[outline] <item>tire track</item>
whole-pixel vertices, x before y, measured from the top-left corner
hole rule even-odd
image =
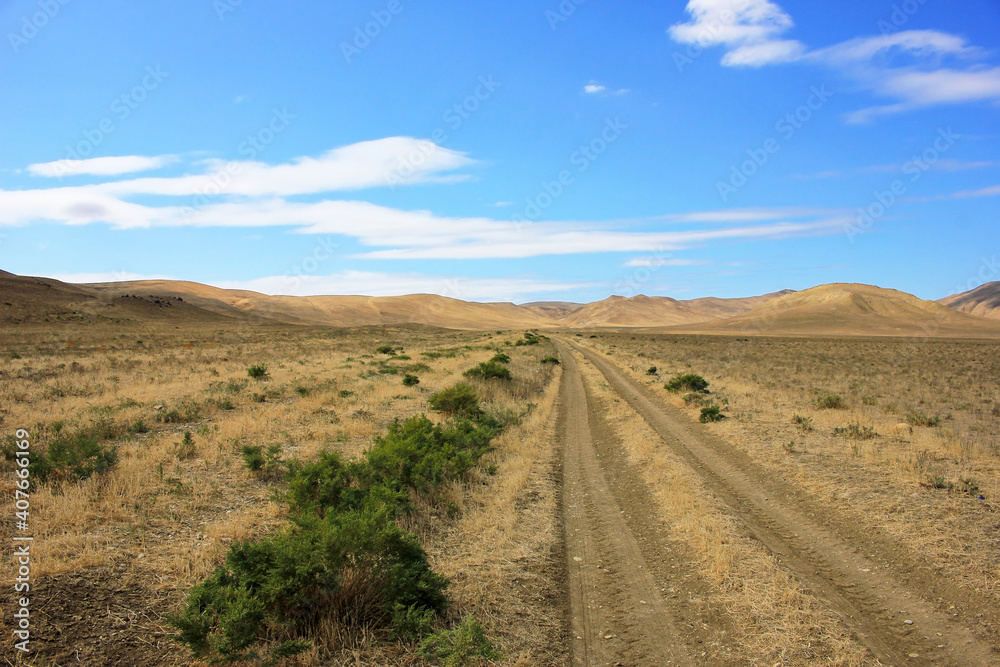
[[[635,537],[624,519],[599,463],[590,427],[592,412],[589,408],[581,374],[573,356],[564,352],[559,419],[563,453],[563,510],[569,586],[571,644],[574,665],[589,667],[619,664],[640,665],[694,665],[684,649],[674,620],[648,567]]]
[[[970,630],[936,609],[920,591],[893,577],[859,552],[870,544],[850,544],[811,518],[809,508],[801,505],[778,483],[745,457],[737,456],[690,427],[685,414],[648,396],[647,390],[599,355],[570,341],[559,341],[585,357],[604,375],[611,387],[641,415],[668,445],[702,476],[711,492],[724,502],[754,536],[852,628],[860,640],[886,665],[950,665],[976,667],[1000,664],[1000,659],[990,646],[977,638]]]

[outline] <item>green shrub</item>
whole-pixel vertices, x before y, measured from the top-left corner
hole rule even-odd
[[[168,619],[180,632],[180,640],[190,647],[196,657],[232,662],[259,657],[257,645],[291,635],[300,636],[324,618],[335,618],[339,623],[364,626],[389,620],[400,606],[438,611],[444,608],[447,579],[431,571],[427,556],[415,537],[401,529],[388,511],[366,510],[327,514],[324,518],[300,518],[296,526],[260,541],[235,543],[228,551],[225,563],[190,593],[184,612]],[[310,647],[307,641],[299,639],[278,645],[283,655],[293,655]]]
[[[702,376],[695,374],[690,373],[686,374],[679,374],[665,384],[665,389],[672,392],[678,392],[684,390],[691,392],[706,392],[709,384]]]
[[[256,364],[249,367],[248,366],[247,373],[250,378],[257,380],[269,379],[269,374],[267,366],[263,364]]]
[[[338,395],[342,398],[348,398],[353,396],[355,392],[348,390],[340,390]]]
[[[548,356],[541,358],[540,363],[546,364],[547,363],[558,365],[560,363],[559,359],[553,356]]]
[[[940,425],[940,417],[936,416],[931,417],[921,412],[915,412],[907,414],[906,421],[913,426],[936,427]]]
[[[792,423],[798,425],[802,431],[809,432],[814,430],[813,423],[813,419],[810,417],[805,417],[795,414],[792,419]]]
[[[148,433],[149,429],[142,419],[138,419],[130,428],[131,432],[139,434]]]
[[[540,343],[540,337],[536,334],[529,332],[525,332],[523,338],[515,342],[515,346],[536,345]]]
[[[193,437],[190,431],[185,431],[181,441],[177,446],[175,454],[178,460],[186,460],[194,457],[196,452],[196,447],[194,443]]]
[[[841,396],[834,393],[825,393],[816,398],[816,405],[818,409],[844,409],[846,406]]]
[[[726,417],[721,412],[721,408],[717,405],[711,405],[702,408],[699,419],[701,423],[717,422],[722,420]]]
[[[396,351],[394,347],[387,345],[381,345],[375,349],[375,352],[381,354],[394,355]]]
[[[468,384],[460,383],[431,395],[428,402],[432,410],[451,415],[460,415],[475,419],[482,414],[478,397],[474,389]]]
[[[836,427],[832,430],[834,435],[842,436],[849,439],[862,440],[868,440],[878,437],[878,433],[871,427],[863,425],[859,423],[852,423],[845,427]]]
[[[295,392],[302,397],[307,397],[310,393],[310,389],[304,386],[295,386]]]
[[[647,369],[646,374],[649,375],[656,375],[658,368],[655,366],[651,366],[651,367]]]
[[[409,642],[414,642],[422,639],[431,633],[434,615],[432,610],[414,605],[407,606],[397,602],[392,613],[391,625],[393,639]]]
[[[404,386],[414,386],[420,383],[420,380],[418,376],[410,374],[405,374],[403,378],[402,382]]]
[[[436,425],[423,415],[418,415],[402,421],[393,422],[385,434],[376,438],[374,446],[365,456],[375,479],[386,484],[396,483],[419,492],[428,492],[447,481],[459,479],[477,464],[490,449],[489,443],[499,432],[499,424],[463,419],[443,425]]]
[[[490,359],[491,362],[498,363],[506,364],[510,362],[510,357],[506,354],[502,353],[498,353]]]
[[[262,446],[250,445],[242,445],[241,454],[246,468],[252,472],[257,473],[262,479],[271,480],[280,478],[282,471],[281,453],[282,449],[280,444],[274,443],[264,450]]]
[[[464,619],[459,625],[450,630],[443,630],[426,638],[420,645],[420,655],[431,663],[447,667],[460,667],[481,665],[486,661],[500,660],[502,656],[491,644],[481,624],[472,615]]]
[[[162,423],[170,423],[177,424],[194,422],[200,418],[200,410],[197,404],[191,403],[185,403],[178,408],[174,408],[160,412],[157,416],[158,421]]]
[[[464,372],[464,375],[468,377],[480,377],[484,379],[494,379],[511,380],[512,378],[510,371],[507,367],[496,362],[488,361],[483,362],[472,368]]]

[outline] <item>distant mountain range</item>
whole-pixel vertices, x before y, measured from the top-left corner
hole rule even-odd
[[[587,304],[565,302],[503,303],[479,303],[426,294],[392,297],[339,296],[271,296],[244,290],[226,290],[192,282],[155,280],[70,285],[53,279],[17,276],[0,270],[0,324],[35,323],[47,321],[174,322],[231,323],[233,319],[317,326],[423,325],[462,329],[634,329],[726,334],[951,336],[957,337],[1000,336],[1000,281],[934,302],[891,289],[855,284],[828,284],[797,292],[788,290],[759,296],[733,299],[711,298],[680,300],[659,296],[613,297]]]

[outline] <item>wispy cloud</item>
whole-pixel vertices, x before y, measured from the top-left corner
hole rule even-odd
[[[949,194],[930,197],[923,197],[914,200],[924,202],[928,201],[951,200],[956,200],[987,197],[1000,196],[1000,185],[973,190],[967,190]]]
[[[82,175],[112,176],[158,169],[169,164],[177,162],[179,158],[175,155],[162,155],[160,156],[129,156],[105,157],[77,160],[67,159],[51,162],[31,164],[27,167],[27,171],[33,175],[45,177],[56,177]]]
[[[625,88],[614,90],[607,88],[606,86],[595,81],[592,81],[583,87],[583,93],[590,95],[623,95],[629,92],[629,89]]]
[[[402,210],[355,199],[319,198],[310,202],[295,198],[301,194],[317,195],[380,185],[381,169],[392,167],[399,154],[420,145],[416,140],[399,137],[338,148],[318,158],[300,158],[287,164],[239,163],[235,173],[231,163],[205,162],[206,174],[107,181],[91,185],[0,191],[0,225],[23,225],[41,221],[71,225],[103,223],[122,229],[160,227],[287,227],[299,233],[333,235],[354,239],[367,249],[354,258],[384,260],[494,259],[613,252],[642,252],[653,246],[669,251],[722,241],[776,239],[835,231],[843,225],[843,212],[821,209],[787,208],[761,208],[680,213],[625,221],[517,222],[486,217],[447,217],[425,210]],[[440,172],[476,163],[464,155],[437,147],[422,164],[416,180],[437,181]],[[209,177],[219,184],[223,172],[232,176],[216,196],[193,208],[189,205],[192,189]],[[136,202],[135,197],[154,194],[166,198],[166,203]]]
[[[728,66],[759,66],[796,60],[805,50],[799,41],[779,39],[780,35],[793,27],[793,20],[779,6],[767,0],[689,0],[686,11],[691,15],[691,21],[674,25],[668,30],[671,37],[679,43],[706,46],[724,46],[727,50],[721,63]]]
[[[675,258],[665,258],[648,257],[644,258],[637,258],[629,260],[623,265],[627,267],[678,267],[707,266],[712,263],[702,260],[685,259]]]
[[[811,180],[835,178],[859,174],[863,175],[876,174],[897,173],[902,171],[905,163],[888,163],[882,164],[865,166],[847,170],[832,170],[810,174],[797,174],[791,177],[797,180]],[[994,161],[968,161],[946,158],[941,158],[934,162],[925,164],[928,170],[955,172],[1000,167],[1000,162]]]
[[[226,281],[213,283],[217,288],[249,290],[272,295],[306,296],[331,295],[400,296],[410,294],[438,294],[469,301],[519,301],[537,294],[568,291],[595,286],[593,283],[536,280],[532,278],[474,278],[459,276],[439,276],[416,273],[397,273],[348,270],[331,275],[317,276],[273,276],[243,281]]]
[[[964,38],[935,30],[911,30],[882,35],[860,37],[811,51],[798,41],[783,39],[782,35],[793,27],[793,20],[780,6],[767,0],[689,0],[686,9],[692,21],[673,25],[668,32],[678,43],[725,47],[721,63],[725,66],[759,66],[796,62],[828,67],[849,78],[860,88],[876,96],[893,99],[891,103],[872,106],[850,113],[846,118],[849,123],[867,123],[879,117],[935,105],[986,102],[1000,103],[1000,67],[992,67],[982,62],[988,55],[984,50],[968,44]]]

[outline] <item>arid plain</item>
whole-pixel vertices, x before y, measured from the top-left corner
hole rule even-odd
[[[440,297],[276,297],[161,281],[81,286],[2,274],[0,405],[7,457],[19,427],[53,464],[30,488],[35,651],[27,662],[12,647],[13,605],[4,598],[2,655],[9,665],[206,665],[221,645],[195,659],[174,623],[193,589],[215,573],[236,546],[301,529],[286,500],[302,467],[336,451],[346,460],[368,460],[395,424],[423,414],[446,429],[455,417],[435,398],[456,385],[470,386],[492,430],[490,445],[456,476],[407,492],[406,507],[393,521],[424,549],[431,570],[450,579],[440,611],[408,625],[354,589],[347,602],[377,610],[361,618],[333,605],[293,627],[261,627],[254,639],[262,656],[292,636],[307,638],[309,647],[279,665],[392,664],[996,665],[1000,646],[1000,512],[1000,320],[996,320],[996,283],[939,303],[865,285],[832,285],[747,299],[614,298],[594,304],[472,304]],[[8,590],[17,570],[8,557],[0,574]],[[3,494],[13,501],[15,476],[7,474]],[[8,542],[16,528],[5,520],[1,533]]]

